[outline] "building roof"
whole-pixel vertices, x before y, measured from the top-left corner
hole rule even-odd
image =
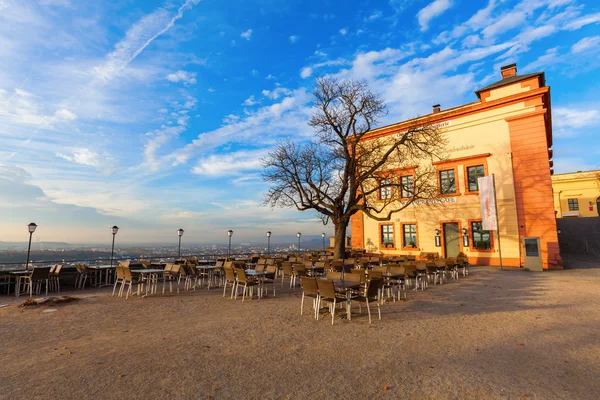
[[[493,89],[524,80],[533,77],[541,75],[542,77],[542,81],[540,87],[545,85],[544,72],[536,72],[524,75],[517,75],[505,78],[498,81],[483,88],[476,90],[475,93],[479,99],[480,97],[480,93],[483,91]]]

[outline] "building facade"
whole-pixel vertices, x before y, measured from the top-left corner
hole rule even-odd
[[[600,170],[594,171],[581,171],[570,173],[557,174],[552,176],[552,183],[554,195],[554,205],[555,213],[557,218],[575,217],[596,217],[600,216]]]
[[[432,114],[422,117],[427,123],[442,126],[448,141],[447,156],[441,161],[433,162],[437,173],[440,205],[412,204],[394,215],[389,221],[379,222],[359,212],[351,220],[352,247],[376,253],[418,255],[422,252],[436,252],[443,257],[451,257],[463,252],[473,264],[500,265],[500,248],[503,266],[524,266],[525,255],[531,255],[524,245],[524,238],[538,238],[543,269],[562,269],[554,211],[552,188],[552,130],[550,96],[550,88],[546,86],[544,73],[518,75],[514,64],[502,68],[500,81],[476,91],[478,101],[443,111],[436,104]],[[498,211],[499,241],[497,231],[483,231],[477,177],[493,175],[495,179]],[[362,140],[373,140],[404,131],[416,120],[408,120],[374,130]],[[410,179],[411,171],[394,171],[394,180]],[[402,201],[402,194],[392,193],[396,201]]]

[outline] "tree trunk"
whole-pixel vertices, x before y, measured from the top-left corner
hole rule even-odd
[[[335,239],[334,248],[334,258],[339,259],[344,258],[345,253],[346,231],[348,222],[341,221],[334,224]]]

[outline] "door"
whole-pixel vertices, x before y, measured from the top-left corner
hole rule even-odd
[[[443,223],[444,243],[445,258],[457,257],[460,251],[460,237],[459,232],[458,223]]]
[[[534,271],[543,271],[542,258],[540,252],[540,242],[539,238],[535,237],[524,237],[523,240],[523,247],[525,251],[524,258],[524,266],[527,270]]]
[[[600,196],[598,199],[597,197],[596,204],[596,209],[599,216],[600,216]]]

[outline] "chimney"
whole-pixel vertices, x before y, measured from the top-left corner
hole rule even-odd
[[[501,68],[501,74],[503,79],[515,76],[517,75],[517,68],[515,63],[504,66],[502,67]]]
[[[437,113],[440,112],[441,108],[440,109],[440,104],[437,104],[433,105],[433,113]]]

